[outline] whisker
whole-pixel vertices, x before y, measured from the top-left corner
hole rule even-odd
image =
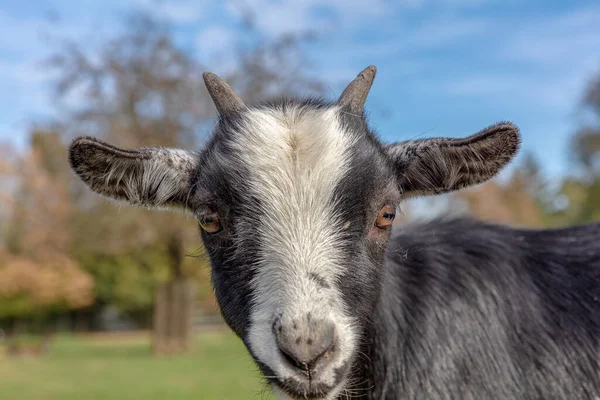
[[[341,113],[349,115],[358,117],[362,117],[362,115],[358,114],[352,113],[345,111],[341,110],[343,111],[340,111]]]
[[[414,136],[406,140],[413,140],[428,133],[433,131],[437,129],[437,125],[433,127]]]
[[[372,364],[373,364],[372,360],[363,352],[362,351],[358,351],[358,355],[359,354],[363,356]]]

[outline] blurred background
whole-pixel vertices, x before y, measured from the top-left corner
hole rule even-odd
[[[509,0],[170,0],[35,0],[0,4],[0,342],[0,397],[4,399],[240,399],[269,397],[242,345],[222,324],[209,282],[209,268],[194,221],[183,216],[117,206],[89,192],[69,171],[66,146],[76,135],[92,135],[125,147],[152,146],[200,147],[217,117],[200,75],[209,70],[225,78],[248,103],[281,95],[321,95],[334,100],[357,73],[371,63],[378,67],[378,75],[367,103],[371,124],[385,142],[431,136],[463,137],[500,120],[511,120],[521,128],[524,141],[520,156],[494,181],[459,193],[408,202],[398,223],[450,214],[469,214],[485,220],[535,227],[561,226],[600,219],[600,4],[596,1]]]

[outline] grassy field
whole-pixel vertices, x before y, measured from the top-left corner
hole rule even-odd
[[[85,337],[77,336],[59,336],[54,340],[49,354],[41,358],[0,358],[0,399],[29,400],[166,400],[183,400],[272,399],[269,391],[265,389],[242,343],[228,331],[216,331],[199,334],[193,351],[186,355],[169,358],[155,358],[150,354],[149,339],[146,335]]]

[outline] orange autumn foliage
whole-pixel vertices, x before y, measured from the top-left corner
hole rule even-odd
[[[72,237],[70,226],[71,211],[73,206],[66,182],[45,164],[43,148],[38,148],[34,146],[11,165],[6,165],[1,171],[16,183],[11,192],[11,201],[5,203],[9,220],[4,224],[8,226],[3,231],[3,240],[0,249],[0,316],[18,316],[34,314],[42,314],[50,310],[82,308],[92,304],[94,299],[94,283],[92,277],[82,269],[72,257],[68,256]]]
[[[528,193],[525,182],[518,174],[514,174],[506,184],[502,184],[496,181],[491,181],[478,187],[460,192],[455,195],[460,199],[465,201],[470,214],[476,218],[492,222],[535,227],[543,225],[543,217],[536,199]]]
[[[56,254],[49,254],[42,260],[33,260],[29,258],[6,255],[0,263],[0,298],[3,303],[11,300],[20,299],[19,311],[24,313],[52,308],[71,309],[79,308],[91,305],[93,301],[93,282],[90,276],[79,268],[77,263],[64,255]],[[0,307],[0,316],[2,312],[5,307]]]

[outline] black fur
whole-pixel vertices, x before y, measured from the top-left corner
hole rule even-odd
[[[354,373],[370,399],[594,399],[600,397],[600,223],[553,230],[516,229],[465,219],[435,221],[406,227],[393,237],[387,252],[381,296],[362,350],[365,354]]]

